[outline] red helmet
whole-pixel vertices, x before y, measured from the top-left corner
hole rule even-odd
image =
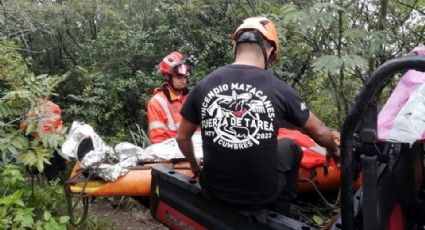
[[[191,73],[191,67],[187,60],[185,58],[181,53],[174,51],[168,55],[160,62],[160,66],[158,72],[159,73],[165,75],[180,75],[189,76]]]

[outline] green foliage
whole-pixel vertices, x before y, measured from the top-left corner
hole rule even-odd
[[[0,55],[0,97],[5,93],[5,89],[17,89],[22,83],[23,78],[27,76],[29,73],[28,69],[24,60],[19,53],[16,52],[16,47],[14,43],[10,41],[4,39],[0,39],[0,53],[3,55]]]
[[[15,105],[12,103],[5,103],[7,102],[0,104],[0,118],[3,119],[4,119],[11,116],[16,117],[17,117],[22,114],[22,108],[19,106]],[[1,126],[5,126],[9,125],[3,122],[1,123],[0,124]]]
[[[16,62],[15,64],[2,69],[4,74],[2,80],[10,86],[5,89],[0,100],[0,116],[3,120],[0,124],[0,145],[1,161],[7,163],[13,161],[23,163],[24,165],[37,168],[40,173],[44,168],[44,164],[49,164],[48,159],[52,156],[55,149],[59,148],[64,139],[64,135],[66,129],[47,135],[40,124],[46,117],[43,106],[36,104],[36,100],[50,96],[60,82],[68,76],[67,74],[59,76],[42,75],[36,76],[23,70],[27,70],[23,62]],[[9,48],[7,56],[19,60],[19,55],[13,48],[13,43],[3,43],[0,43],[0,49]],[[16,75],[11,81],[7,76],[18,73],[16,72],[24,73],[20,75]],[[9,63],[7,60],[0,60],[0,62]]]
[[[284,81],[293,86],[306,101],[313,112],[332,128],[339,128],[355,97],[371,72],[388,59],[405,54],[424,39],[424,28],[423,1],[410,0],[400,1],[388,1],[388,5],[381,5],[381,1],[368,1],[367,5],[358,0],[328,2],[315,0],[301,1],[288,1],[270,0],[266,1],[206,0],[179,1],[125,0],[103,0],[91,1],[75,0],[39,1],[17,0],[2,0],[0,12],[0,146],[1,163],[16,163],[42,171],[53,153],[62,143],[66,129],[54,135],[46,135],[39,127],[41,113],[34,100],[41,97],[49,97],[61,107],[64,124],[68,125],[77,120],[88,123],[110,144],[130,140],[143,147],[149,144],[147,136],[146,106],[154,88],[160,85],[162,80],[156,73],[159,61],[167,54],[174,50],[198,56],[199,62],[188,82],[191,87],[216,67],[232,62],[233,54],[230,35],[245,17],[260,15],[270,17],[277,26],[281,47],[281,53],[277,62],[270,70]],[[69,217],[61,217],[63,208],[63,191],[57,186],[35,185],[34,204],[30,200],[29,183],[18,169],[9,167],[4,167],[0,182],[0,225],[1,229],[63,229]],[[107,226],[106,222],[89,219],[84,229],[100,229]],[[390,94],[391,87],[385,91],[380,103]],[[36,116],[29,119],[24,115],[32,111]],[[19,128],[23,122],[27,126]]]
[[[56,205],[64,202],[64,198],[63,189],[58,184],[52,184],[46,189],[39,187],[37,184],[35,188],[36,193],[34,195],[35,200],[31,200],[31,184],[24,177],[22,173],[17,166],[11,165],[6,165],[0,172],[0,194],[3,194],[0,197],[0,228],[3,229],[57,229],[66,229],[70,217],[61,215],[61,211]],[[51,214],[55,212],[55,216]]]
[[[189,81],[191,86],[215,68],[231,62],[233,56],[230,35],[247,16],[264,15],[272,19],[278,28],[282,51],[278,61],[272,70],[283,80],[295,87],[310,105],[318,116],[337,124],[343,121],[356,92],[375,68],[389,58],[407,53],[414,46],[419,43],[424,35],[424,17],[421,13],[422,1],[408,0],[400,4],[396,0],[382,6],[380,1],[371,1],[366,5],[358,0],[327,2],[314,0],[302,1],[291,1],[288,5],[276,0],[262,1],[238,1],[232,0],[210,1],[205,0],[183,1],[122,0],[116,1],[103,0],[97,1],[12,1],[4,1],[3,8],[5,20],[0,20],[1,26],[0,32],[5,38],[17,41],[23,57],[9,52],[0,59],[9,66],[18,66],[10,76],[28,76],[28,72],[21,63],[27,64],[35,74],[47,73],[60,76],[69,71],[70,75],[54,89],[55,101],[62,107],[65,124],[78,120],[91,124],[95,130],[112,142],[127,141],[132,138],[131,131],[136,123],[143,131],[147,129],[145,109],[153,88],[159,85],[162,80],[156,75],[157,66],[162,57],[173,50],[196,55],[200,61]],[[10,108],[17,108],[11,105],[0,105],[0,116]],[[12,83],[12,77],[8,77],[8,87],[21,84],[21,80]],[[7,42],[3,50],[7,51],[11,43]],[[2,126],[9,124],[3,121]]]
[[[315,71],[320,72],[320,71],[324,73],[337,74],[342,69],[348,68],[349,69],[354,69],[358,68],[358,69],[362,70],[366,69],[367,65],[367,63],[365,59],[357,55],[345,55],[340,58],[338,56],[332,55],[326,55],[319,57],[312,65]]]
[[[28,149],[29,145],[27,138],[23,135],[17,131],[15,131],[15,132],[8,135],[4,135],[5,137],[0,139],[0,143],[2,144],[0,148],[0,152],[2,153],[2,162],[8,162],[11,160],[9,155],[17,156],[20,152],[25,150]]]
[[[51,163],[47,160],[53,155],[53,150],[51,150],[43,148],[37,147],[39,148],[31,148],[24,152],[19,155],[18,162],[22,163],[23,165],[28,166],[30,167],[35,166],[39,172],[43,172],[44,170],[44,166],[45,164],[49,164]]]

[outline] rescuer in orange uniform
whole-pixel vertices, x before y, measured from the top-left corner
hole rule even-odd
[[[191,69],[192,65],[196,64],[197,60],[193,55],[186,59],[181,53],[174,51],[165,57],[160,63],[158,73],[162,75],[163,79],[163,85],[154,90],[154,96],[149,101],[147,107],[147,112],[149,127],[149,136],[152,144],[161,142],[167,139],[175,137],[181,120],[180,111],[189,91],[187,87],[188,79],[191,73]]]

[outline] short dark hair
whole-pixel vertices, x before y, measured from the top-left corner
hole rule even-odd
[[[258,49],[259,54],[263,55],[262,54],[261,45],[255,42],[250,43],[246,42],[247,43],[240,43],[235,47],[236,51],[236,55],[237,54],[241,52],[245,52],[247,50],[252,51],[253,45],[254,45],[259,48]],[[273,47],[271,42],[268,42],[270,41],[264,39],[263,42],[263,43],[265,46],[266,47]]]

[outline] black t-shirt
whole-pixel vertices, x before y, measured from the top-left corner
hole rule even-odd
[[[284,122],[289,122],[299,126],[303,126],[309,116],[309,110],[294,89],[263,69],[246,65],[229,65],[219,68],[200,81],[191,91],[181,111],[182,116],[191,122],[201,126],[203,143],[204,163],[200,178],[201,186],[215,198],[238,205],[264,205],[274,200],[277,194],[277,132]]]

